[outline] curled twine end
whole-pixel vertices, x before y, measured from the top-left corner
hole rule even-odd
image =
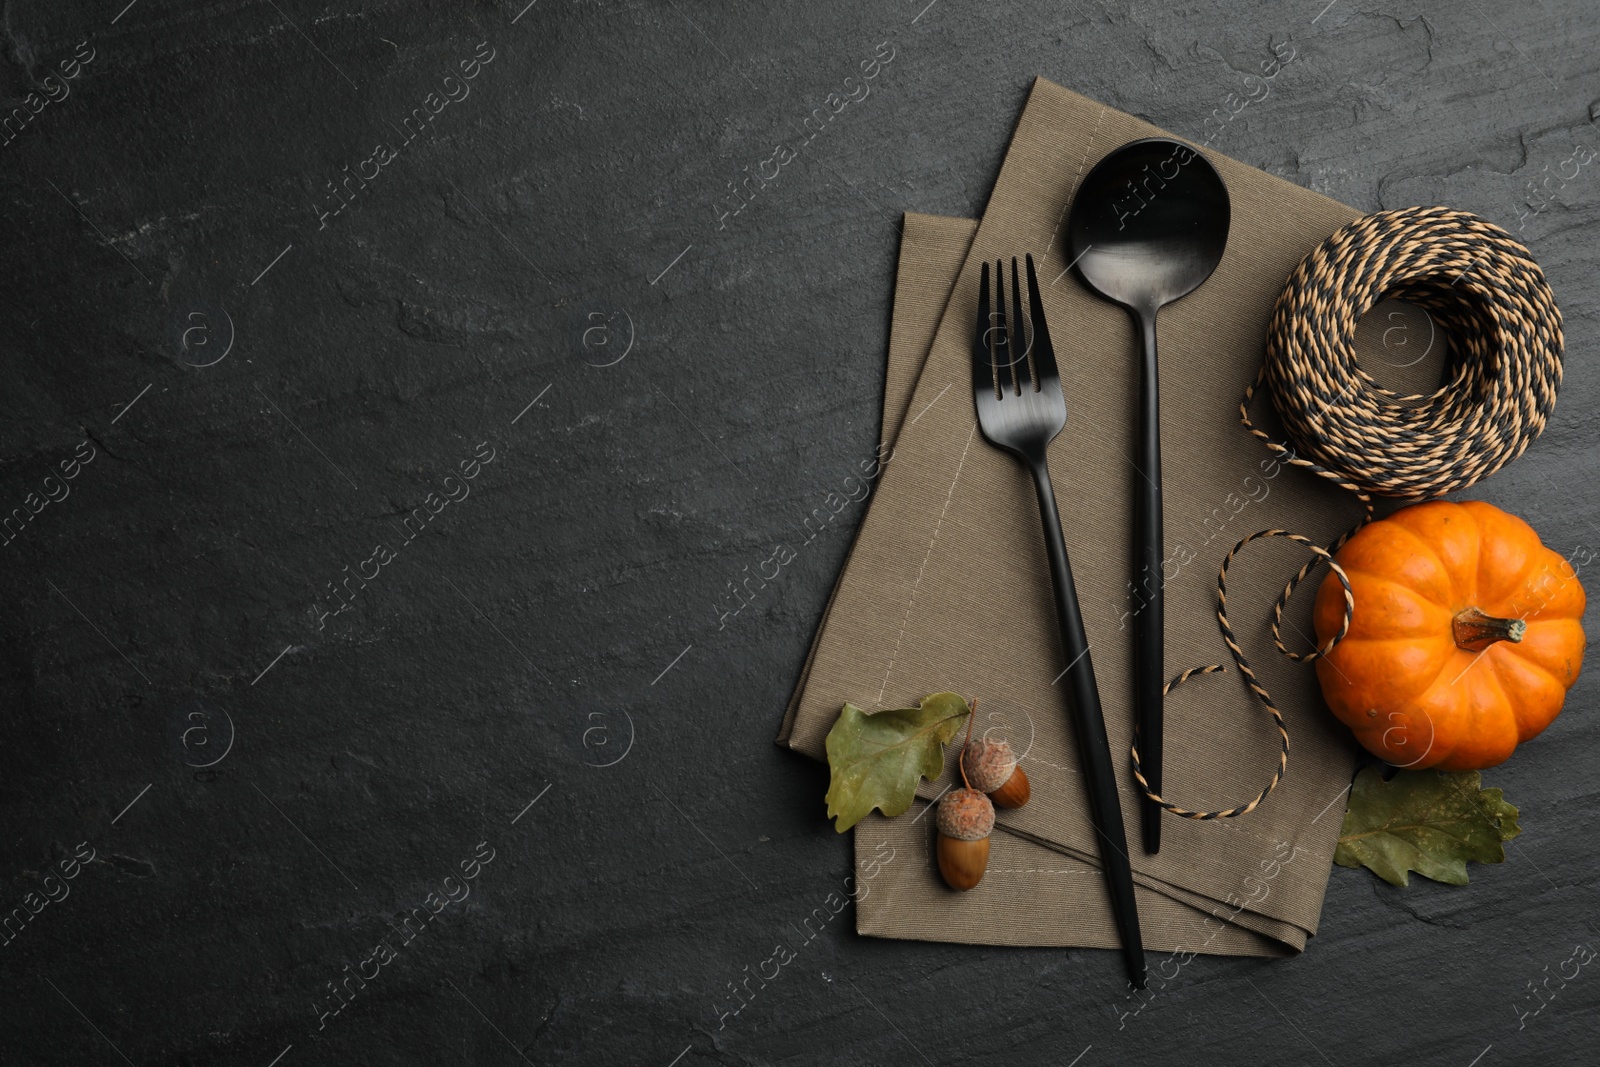
[[[1197,811],[1184,808],[1153,792],[1142,772],[1137,750],[1138,732],[1131,750],[1135,778],[1142,793],[1163,810],[1187,819],[1206,820],[1236,817],[1255,810],[1278,785],[1286,774],[1289,746],[1287,724],[1270,694],[1257,678],[1235,636],[1226,612],[1226,580],[1229,567],[1243,547],[1256,540],[1281,537],[1308,548],[1314,555],[1285,586],[1274,605],[1271,628],[1275,646],[1281,654],[1295,661],[1308,662],[1329,654],[1346,637],[1353,618],[1354,597],[1347,573],[1334,559],[1332,553],[1301,535],[1270,528],[1242,538],[1228,553],[1219,569],[1217,621],[1225,643],[1247,685],[1267,709],[1279,734],[1281,746],[1278,766],[1271,779],[1255,798],[1242,805],[1218,811]],[[1284,645],[1280,629],[1283,610],[1300,584],[1318,564],[1326,561],[1340,582],[1344,596],[1344,614],[1340,629],[1325,645],[1306,653],[1293,652]],[[1163,695],[1196,675],[1225,673],[1226,667],[1214,664],[1184,671],[1163,687]],[[1340,545],[1371,518],[1370,512],[1358,525],[1339,539]]]

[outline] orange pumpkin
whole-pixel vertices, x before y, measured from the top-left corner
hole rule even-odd
[[[1538,735],[1555,719],[1580,671],[1586,640],[1581,621],[1587,600],[1572,565],[1542,543],[1528,523],[1487,503],[1435,501],[1408,506],[1363,528],[1335,554],[1353,589],[1354,609],[1349,632],[1330,654],[1315,661],[1322,691],[1332,710],[1370,752],[1397,766],[1455,771],[1486,768],[1505,761],[1517,745]],[[1319,646],[1337,633],[1344,619],[1345,598],[1336,574],[1322,582],[1313,609]]]

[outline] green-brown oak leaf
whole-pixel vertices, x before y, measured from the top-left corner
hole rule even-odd
[[[847,702],[825,740],[831,777],[827,796],[828,816],[835,819],[837,832],[847,831],[875,808],[887,816],[897,816],[909,809],[920,778],[937,779],[944,767],[944,745],[953,739],[971,711],[966,701],[956,693],[942,692],[925,697],[918,707],[867,712]]]
[[[1402,770],[1386,783],[1378,766],[1369,766],[1356,775],[1334,859],[1337,864],[1353,868],[1365,866],[1392,885],[1406,886],[1411,871],[1445,884],[1468,884],[1466,862],[1499,863],[1506,859],[1503,844],[1520,833],[1517,808],[1504,800],[1500,788],[1482,788],[1478,771],[1447,773],[1425,770]]]

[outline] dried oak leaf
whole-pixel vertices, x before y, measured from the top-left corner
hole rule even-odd
[[[847,702],[825,740],[831,776],[827,799],[829,817],[836,819],[836,831],[843,833],[876,808],[889,817],[900,815],[910,807],[920,778],[936,779],[944,768],[944,745],[953,739],[971,711],[965,700],[957,694],[942,691],[925,697],[918,707],[867,712]]]
[[[1406,886],[1410,870],[1439,882],[1455,885],[1468,884],[1466,862],[1497,863],[1505,861],[1504,843],[1519,834],[1518,809],[1504,800],[1500,788],[1483,789],[1478,771],[1452,773],[1402,770],[1386,783],[1378,766],[1369,766],[1356,775],[1334,859],[1340,865],[1353,868],[1365,866],[1392,885]]]

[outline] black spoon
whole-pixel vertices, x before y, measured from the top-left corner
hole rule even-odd
[[[1140,764],[1152,792],[1161,792],[1164,665],[1163,650],[1162,568],[1164,555],[1160,469],[1157,317],[1161,308],[1189,294],[1208,278],[1223,256],[1230,224],[1230,198],[1216,169],[1194,149],[1167,138],[1152,138],[1129,142],[1102,159],[1083,180],[1073,204],[1066,237],[1066,255],[1090,289],[1128,309],[1142,330],[1139,480],[1135,489],[1133,562],[1137,602],[1144,601],[1135,616],[1135,702]],[[1159,852],[1161,808],[1143,797],[1141,823],[1146,853]]]

